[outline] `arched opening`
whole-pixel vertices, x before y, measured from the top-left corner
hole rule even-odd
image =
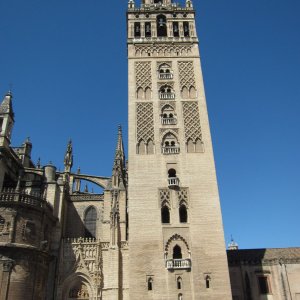
[[[146,100],[150,100],[151,98],[151,90],[148,86],[145,90],[145,98]]]
[[[153,289],[153,279],[150,277],[147,282],[148,287],[148,291],[152,291]]]
[[[185,204],[181,204],[179,208],[179,217],[180,223],[187,223],[188,219],[187,209]]]
[[[184,34],[185,37],[189,37],[190,35],[189,22],[183,22],[183,26]]]
[[[161,121],[163,125],[175,125],[177,122],[175,115],[175,113],[173,107],[168,104],[162,108]]]
[[[189,92],[187,88],[187,87],[184,86],[182,89],[182,90],[181,94],[182,92],[182,98],[186,99],[189,98]]]
[[[211,279],[209,275],[207,275],[205,279],[206,283],[206,288],[209,289],[210,287],[210,283]]]
[[[196,94],[196,90],[193,85],[192,87],[191,85],[189,93],[190,94],[190,98],[193,99],[195,99],[197,95]]]
[[[68,296],[68,300],[86,300],[90,299],[90,296],[86,285],[82,283],[80,283],[70,289]]]
[[[192,140],[190,139],[188,139],[187,144],[187,152],[190,153],[196,152],[194,151],[195,149],[194,148],[194,144]]]
[[[138,148],[137,150],[138,154],[143,154],[141,155],[145,154],[145,144],[143,140],[140,140],[137,147]]]
[[[180,148],[177,139],[173,133],[169,132],[164,137],[162,143],[163,148],[162,149],[162,153],[165,154],[177,154],[180,152]],[[170,119],[165,119],[165,121],[169,120]]]
[[[97,212],[95,207],[91,206],[86,210],[84,219],[85,231],[85,237],[90,238],[96,238],[96,226],[97,216]]]
[[[173,178],[176,177],[176,170],[172,168],[168,170],[168,176],[169,178]]]
[[[183,300],[183,295],[181,294],[178,295],[178,300]]]
[[[140,86],[137,90],[137,98],[139,99],[143,99],[144,97],[144,92],[142,88]]]
[[[170,223],[170,214],[169,209],[167,205],[163,205],[161,209],[161,221],[163,224],[167,224]]]
[[[151,37],[151,23],[150,22],[146,22],[145,25],[145,37]]]
[[[203,152],[203,145],[202,141],[198,138],[196,141],[195,148],[196,148],[196,152]]]
[[[140,37],[141,35],[141,33],[140,22],[135,22],[134,25],[134,37]]]
[[[167,35],[167,29],[166,16],[162,15],[158,15],[157,18],[157,36],[160,37],[166,37]]]
[[[180,289],[178,290],[182,289],[182,279],[183,278],[179,277],[177,279],[177,289]]]
[[[182,256],[181,247],[177,245],[175,245],[173,249],[173,259],[182,259]]]
[[[147,144],[147,154],[154,154],[154,145],[151,139],[150,139]]]
[[[179,37],[179,26],[178,22],[173,22],[173,36],[175,37]]]
[[[162,0],[154,0],[154,4],[161,4],[162,2]]]

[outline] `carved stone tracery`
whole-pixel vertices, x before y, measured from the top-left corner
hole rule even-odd
[[[192,49],[193,45],[191,44],[182,45],[162,44],[153,44],[149,45],[137,45],[135,46],[135,50],[136,56],[146,57],[151,56],[155,54],[158,56],[166,56],[183,55],[187,55],[192,52]]]

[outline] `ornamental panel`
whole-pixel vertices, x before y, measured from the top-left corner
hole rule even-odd
[[[185,133],[185,137],[186,143],[189,139],[194,142],[198,139],[202,140],[202,136],[200,122],[200,116],[199,114],[198,103],[194,101],[192,102],[184,102],[182,103],[183,109],[184,127]]]
[[[136,109],[137,121],[137,141],[144,140],[142,141],[147,142],[150,138],[154,143],[154,123],[153,108],[153,104],[149,102],[143,103],[145,102],[141,103],[137,103]]]
[[[191,61],[180,61],[182,62],[178,62],[179,75],[180,87],[182,90],[185,86],[188,90],[193,86],[195,89],[196,87],[193,62]]]
[[[136,89],[141,88],[144,90],[148,87],[148,88],[152,89],[152,85],[151,66],[151,62],[136,62],[135,65],[136,85]]]

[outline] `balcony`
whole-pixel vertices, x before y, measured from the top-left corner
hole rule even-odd
[[[158,79],[159,78],[161,80],[168,80],[173,79],[173,74],[171,73],[159,73]]]
[[[174,100],[175,98],[175,93],[169,92],[160,92],[159,95],[160,100]]]
[[[7,204],[21,204],[30,206],[40,208],[42,209],[47,208],[52,211],[53,209],[51,205],[39,194],[31,194],[27,193],[24,191],[20,191],[13,189],[6,189],[1,192],[0,193],[0,205]]]
[[[177,123],[177,119],[175,118],[166,118],[162,117],[161,120],[162,125],[176,125]]]
[[[191,260],[189,259],[170,259],[166,261],[166,267],[168,270],[191,269]]]
[[[167,146],[162,148],[162,153],[166,155],[177,154],[181,153],[180,152],[180,147],[178,146]]]
[[[178,187],[179,185],[179,178],[175,177],[169,177],[168,180],[168,186],[171,187]]]

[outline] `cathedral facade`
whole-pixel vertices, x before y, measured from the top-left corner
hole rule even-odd
[[[202,74],[193,3],[189,0],[182,6],[170,0],[144,0],[137,6],[134,0],[129,0],[127,13],[128,51],[128,105],[129,109],[128,124],[129,136],[128,163],[125,157],[121,127],[118,132],[111,176],[95,176],[72,170],[73,164],[72,142],[68,142],[64,158],[64,171],[59,171],[53,164],[43,165],[31,161],[32,144],[28,139],[19,147],[11,146],[11,137],[14,124],[13,99],[11,92],[6,94],[0,106],[0,300],[76,300],[176,300],[253,300],[272,299],[300,300],[300,248],[276,249],[240,250],[233,241],[226,251],[214,161]],[[103,193],[90,192],[81,185],[84,180],[97,185],[103,189]]]

